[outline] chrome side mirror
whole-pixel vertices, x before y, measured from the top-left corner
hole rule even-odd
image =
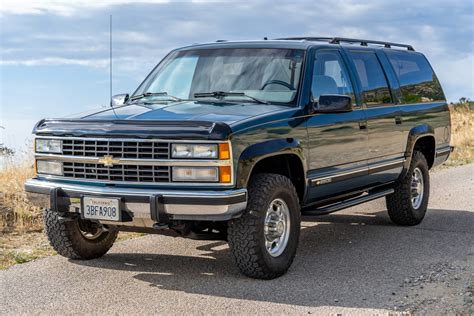
[[[123,105],[127,102],[129,98],[129,94],[117,94],[119,95],[114,95],[111,100],[111,107],[114,107]]]

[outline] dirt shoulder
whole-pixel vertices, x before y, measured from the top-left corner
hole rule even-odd
[[[418,275],[406,278],[400,287],[404,289],[407,294],[401,299],[396,302],[398,310],[415,314],[430,314],[441,315],[445,314],[470,315],[474,315],[473,299],[474,301],[474,263],[471,256],[470,262],[443,262],[432,264],[427,267]]]
[[[42,230],[40,231],[17,232],[17,231],[0,235],[0,270],[9,268],[14,265],[28,262],[48,256],[56,255],[57,254],[50,245],[46,236]],[[120,232],[117,240],[118,242],[129,239],[144,236],[145,234],[138,233]]]

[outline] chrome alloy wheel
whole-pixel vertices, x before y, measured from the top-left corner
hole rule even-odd
[[[271,202],[267,210],[264,224],[265,246],[268,253],[273,257],[277,257],[283,253],[288,243],[290,232],[290,212],[288,206],[282,199],[277,198]]]
[[[414,168],[412,175],[411,186],[411,200],[412,206],[414,209],[418,209],[421,205],[423,201],[424,189],[424,184],[422,171],[418,168]]]

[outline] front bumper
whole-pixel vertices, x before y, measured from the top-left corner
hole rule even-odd
[[[109,197],[121,197],[123,209],[129,221],[109,223],[116,225],[151,227],[155,224],[167,220],[196,220],[223,221],[240,216],[247,204],[247,189],[219,190],[165,190],[113,187],[72,184],[36,179],[30,179],[24,184],[28,199],[35,205],[45,208],[80,213],[82,196]]]

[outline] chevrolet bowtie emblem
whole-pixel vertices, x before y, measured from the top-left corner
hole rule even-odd
[[[100,158],[98,162],[104,165],[105,166],[112,166],[120,162],[120,160],[118,159],[114,159],[113,156],[110,155],[106,155],[102,157],[104,158]]]

